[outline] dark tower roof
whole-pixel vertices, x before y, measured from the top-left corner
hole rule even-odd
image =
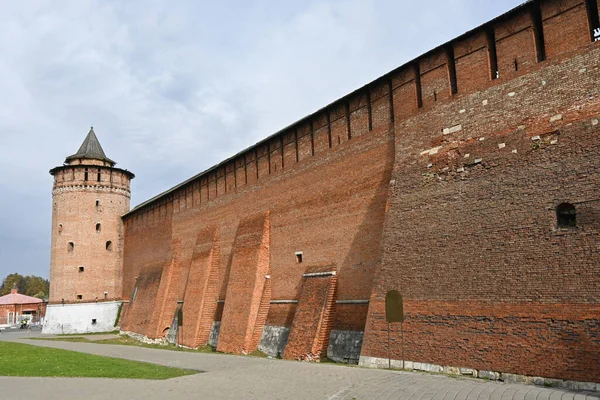
[[[76,154],[66,157],[66,162],[75,159],[92,159],[105,161],[109,163],[113,166],[116,164],[113,160],[109,159],[105,154],[92,127]]]

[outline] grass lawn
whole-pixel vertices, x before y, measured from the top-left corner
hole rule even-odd
[[[216,353],[216,349],[210,345],[206,345],[195,349],[180,347],[173,344],[151,344],[145,343],[124,335],[122,335],[116,338],[99,340],[90,340],[83,336],[86,335],[78,335],[66,336],[56,335],[59,337],[54,337],[46,338],[42,337],[28,338],[28,340],[39,340],[58,341],[79,342],[99,344],[106,344],[125,345],[149,348],[165,350],[202,353]]]
[[[198,373],[198,371],[167,367],[154,364],[100,356],[59,349],[47,348],[24,344],[0,341],[0,375],[4,376],[43,377],[91,377],[114,378],[147,379],[159,380]]]

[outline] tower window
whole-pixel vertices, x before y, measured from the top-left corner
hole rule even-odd
[[[100,200],[96,200],[95,202],[95,206],[98,207],[100,206]]]
[[[557,227],[560,228],[571,228],[576,226],[576,210],[574,205],[569,203],[563,203],[558,205],[556,209]]]
[[[82,300],[82,296],[83,295],[79,294],[76,296],[77,300]]]
[[[96,231],[99,232],[101,231],[101,225],[102,224],[98,223],[96,225]]]
[[[69,242],[68,245],[68,252],[72,252],[74,249],[74,244],[73,242]]]
[[[112,251],[112,241],[107,241],[106,244],[106,250],[111,251]]]
[[[62,230],[63,228],[62,224],[59,224],[58,227],[58,231],[59,235],[62,234]]]
[[[301,252],[296,252],[295,255],[296,259],[296,263],[298,263],[298,264],[303,262],[303,253]]]
[[[87,181],[88,179],[88,168],[85,168],[84,173],[84,180]]]
[[[92,320],[91,324],[94,325],[98,324],[97,323],[97,319],[92,319]]]
[[[84,272],[84,266],[79,266],[79,272]]]
[[[97,181],[100,182],[101,180],[101,174],[100,170],[98,170],[97,177]]]

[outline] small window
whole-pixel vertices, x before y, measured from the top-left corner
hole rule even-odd
[[[303,262],[303,253],[301,252],[296,252],[295,255],[296,259],[296,263],[298,263],[298,264]]]
[[[73,242],[69,242],[68,245],[68,252],[72,252],[74,249],[74,244]]]
[[[85,270],[84,266],[79,266],[78,268],[79,272],[84,272],[84,268]]]
[[[100,232],[101,230],[101,225],[102,224],[98,223],[96,225],[96,232]]]
[[[80,294],[76,296],[77,298],[77,300],[82,300],[82,295]]]
[[[104,292],[104,298],[105,300],[108,299],[108,292]]]
[[[97,323],[97,319],[92,319],[92,325],[96,325]]]
[[[97,181],[100,182],[101,180],[101,174],[100,170],[98,170],[97,177]]]
[[[106,244],[106,250],[108,251],[112,251],[112,241],[107,241]]]
[[[100,200],[96,200],[95,202],[95,206],[98,207],[100,206]]]
[[[58,227],[58,234],[60,235],[62,234],[62,230],[63,228],[62,224],[59,224]]]
[[[88,179],[88,168],[85,168],[84,175],[84,180],[87,181]]]
[[[563,203],[556,207],[557,228],[571,228],[576,226],[576,210],[574,205],[569,203]]]

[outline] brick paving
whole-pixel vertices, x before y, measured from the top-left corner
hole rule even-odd
[[[600,399],[600,392],[584,392],[481,380],[420,373],[367,369],[327,364],[316,364],[282,360],[215,354],[203,354],[180,352],[125,346],[70,342],[32,341],[24,339],[25,334],[3,334],[0,340],[16,340],[30,344],[79,351],[88,353],[200,370],[204,373],[161,381],[117,379],[63,378],[28,378],[0,377],[0,388],[15,388],[8,399],[42,398],[47,399],[142,399],[146,400],[174,398],[229,399],[313,399],[336,400],[367,399],[462,400],[480,399],[517,400],[583,400]]]

